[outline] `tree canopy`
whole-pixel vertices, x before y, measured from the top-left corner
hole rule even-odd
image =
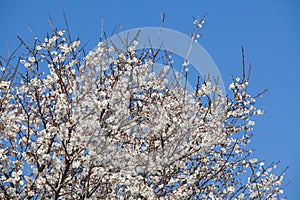
[[[229,86],[229,94],[223,95],[213,77],[200,77],[192,83],[194,88],[193,92],[187,92],[185,85],[188,70],[176,71],[174,65],[181,65],[170,58],[170,52],[149,48],[137,51],[138,39],[126,43],[126,50],[122,51],[107,43],[100,41],[96,49],[87,54],[79,39],[74,40],[63,30],[52,29],[43,40],[35,37],[33,43],[27,43],[21,37],[19,49],[6,58],[1,57],[0,90],[0,193],[1,199],[277,199],[283,195],[282,182],[284,173],[277,174],[272,171],[277,163],[265,164],[264,161],[253,157],[247,146],[253,136],[254,116],[263,114],[262,110],[256,108],[255,103],[262,93],[251,97],[247,90],[249,83],[249,74],[244,71],[241,77],[233,77],[232,82]],[[155,63],[160,60],[162,65],[159,71],[154,71]],[[17,56],[21,48],[23,53]]]

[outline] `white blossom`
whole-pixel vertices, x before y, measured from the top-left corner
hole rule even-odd
[[[189,64],[186,60],[181,72],[173,72],[175,65],[182,66],[171,59],[170,55],[159,55],[164,63],[161,71],[153,71],[157,58],[151,53],[143,55],[137,49],[138,39],[126,46],[126,51],[115,51],[114,47],[100,42],[96,48],[83,58],[78,49],[81,40],[69,41],[63,37],[65,31],[61,30],[42,40],[35,39],[35,52],[28,51],[20,61],[28,70],[18,71],[16,79],[10,79],[0,76],[0,159],[0,199],[24,199],[28,198],[43,199],[55,198],[90,199],[226,199],[265,198],[271,195],[280,196],[282,191],[283,174],[277,175],[273,173],[276,163],[268,166],[251,155],[252,151],[245,147],[251,140],[251,129],[255,124],[252,116],[264,114],[262,110],[256,108],[255,101],[247,92],[248,81],[235,78],[229,86],[230,92],[225,98],[211,79],[207,78],[198,83],[191,83],[197,90],[188,93],[180,84],[174,84],[174,79],[182,80],[189,68],[184,68]],[[197,29],[202,27],[204,20],[196,19],[194,23]],[[172,79],[167,75],[172,72]],[[197,31],[193,37],[197,37]]]

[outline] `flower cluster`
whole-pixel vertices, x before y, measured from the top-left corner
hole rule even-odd
[[[19,63],[25,67],[14,79],[0,79],[0,177],[0,199],[50,198],[59,199],[184,199],[192,198],[209,199],[250,199],[257,198],[276,199],[281,196],[283,174],[275,175],[272,171],[276,163],[265,166],[264,162],[257,160],[245,146],[250,142],[253,123],[252,116],[264,113],[255,107],[255,97],[251,97],[247,92],[249,80],[236,78],[229,87],[232,92],[232,98],[222,96],[221,91],[208,78],[198,82],[194,92],[187,93],[184,87],[170,82],[168,74],[173,73],[173,62],[166,61],[160,71],[155,73],[152,69],[158,55],[147,50],[140,52],[136,50],[137,40],[127,45],[127,51],[123,52],[104,42],[100,42],[97,48],[86,55],[79,47],[80,41],[64,37],[64,31],[57,31],[42,41],[36,38],[33,47],[21,40],[28,53]],[[180,80],[183,75],[175,72],[173,78]],[[204,21],[195,21],[199,29]]]

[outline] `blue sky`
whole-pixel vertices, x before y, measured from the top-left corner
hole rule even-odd
[[[269,92],[258,102],[258,106],[267,112],[256,120],[255,130],[257,134],[250,147],[256,149],[255,155],[267,162],[281,160],[278,171],[290,166],[285,179],[293,181],[285,190],[288,199],[297,199],[300,186],[300,162],[299,157],[300,149],[299,106],[300,92],[298,78],[300,74],[300,0],[249,0],[245,1],[231,0],[226,1],[220,0],[162,0],[108,0],[104,1],[94,0],[81,1],[77,0],[62,1],[54,0],[31,0],[23,1],[11,0],[0,2],[0,55],[6,55],[6,44],[12,49],[18,45],[17,35],[22,36],[25,40],[32,41],[33,37],[28,30],[27,25],[38,36],[43,37],[49,29],[47,21],[50,15],[56,26],[63,28],[64,26],[61,4],[63,3],[73,37],[80,36],[83,43],[88,41],[87,50],[93,49],[97,44],[101,27],[101,19],[104,18],[104,26],[107,32],[111,32],[116,25],[122,25],[124,30],[140,27],[153,26],[160,26],[160,13],[166,13],[168,16],[164,27],[186,33],[193,28],[193,16],[201,16],[207,11],[207,19],[199,42],[209,53],[219,68],[225,84],[229,84],[232,73],[239,76],[241,72],[241,46],[245,46],[246,64],[251,62],[253,66],[251,83],[251,90],[254,94],[268,87]]]

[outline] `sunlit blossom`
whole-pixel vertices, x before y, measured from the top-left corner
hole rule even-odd
[[[56,32],[37,43],[34,50],[28,51],[25,58],[20,58],[20,63],[25,66],[13,79],[8,76],[0,76],[0,157],[0,199],[24,199],[28,198],[41,199],[57,198],[68,199],[237,199],[254,198],[258,199],[281,196],[282,191],[283,174],[275,174],[276,163],[268,165],[251,156],[252,151],[245,147],[251,140],[252,128],[255,124],[252,116],[264,114],[262,110],[256,108],[256,99],[251,97],[247,90],[249,80],[235,78],[229,86],[230,92],[225,98],[211,79],[207,78],[195,83],[189,80],[195,91],[189,92],[176,81],[181,80],[188,72],[189,61],[184,60],[183,65],[172,60],[169,54],[156,55],[150,50],[145,50],[143,55],[137,49],[138,39],[127,45],[124,51],[115,51],[113,46],[107,46],[100,42],[97,48],[87,54],[80,52],[80,40],[70,41],[63,37],[65,30]],[[158,58],[162,57],[163,67],[157,71],[152,70]],[[193,23],[201,29],[205,19],[196,19]],[[182,68],[182,73],[173,71],[175,64]],[[172,71],[172,79],[167,75]]]

